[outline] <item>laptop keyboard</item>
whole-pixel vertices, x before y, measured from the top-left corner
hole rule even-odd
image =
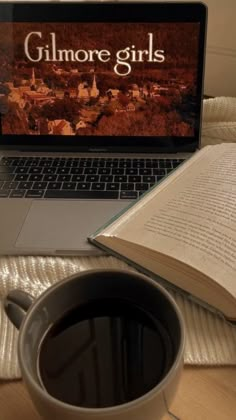
[[[45,199],[49,198],[72,199],[136,199],[180,164],[184,159],[151,159],[101,158],[91,158],[25,157],[3,157],[0,161],[0,198],[36,198]]]

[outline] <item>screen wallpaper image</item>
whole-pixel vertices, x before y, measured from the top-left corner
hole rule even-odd
[[[195,127],[199,31],[200,25],[196,23],[68,23],[0,23],[0,106],[2,134],[33,135],[109,136],[160,136],[193,137]]]

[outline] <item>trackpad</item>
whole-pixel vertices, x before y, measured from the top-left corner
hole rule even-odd
[[[45,254],[48,251],[61,254],[71,251],[76,254],[87,251],[94,248],[87,242],[88,235],[100,227],[123,207],[129,203],[124,203],[113,201],[106,202],[94,201],[76,201],[70,200],[66,201],[56,200],[49,200],[45,201],[35,200],[32,204],[16,242],[15,246],[19,248],[32,249],[32,251]]]

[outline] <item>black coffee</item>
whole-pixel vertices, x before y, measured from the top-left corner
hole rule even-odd
[[[60,400],[76,406],[97,408],[113,406],[128,402],[139,397],[147,392],[160,382],[172,363],[173,355],[172,343],[168,334],[161,324],[141,308],[127,300],[111,299],[104,299],[90,302],[76,308],[67,313],[55,324],[49,329],[40,347],[38,362],[39,377],[43,386],[51,395]]]

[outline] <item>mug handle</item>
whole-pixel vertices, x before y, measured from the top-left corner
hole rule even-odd
[[[14,290],[9,292],[4,301],[4,309],[6,314],[10,320],[17,329],[19,329],[25,316],[27,311],[32,304],[34,299],[31,295],[21,290]]]

